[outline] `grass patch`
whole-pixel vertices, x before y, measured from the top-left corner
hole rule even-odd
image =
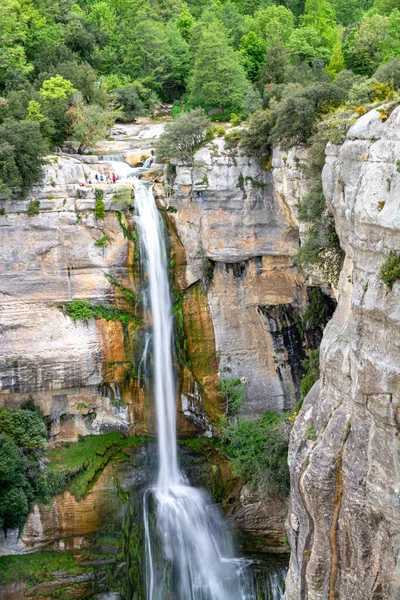
[[[6,585],[11,583],[25,581],[30,585],[34,585],[52,579],[51,575],[55,573],[65,572],[71,575],[78,575],[91,570],[90,567],[83,567],[79,565],[73,555],[72,551],[61,552],[47,551],[40,552],[24,555],[12,555],[0,557],[0,580],[2,585]]]
[[[83,498],[90,490],[103,470],[110,461],[116,462],[129,459],[123,451],[129,447],[135,447],[145,442],[148,438],[143,436],[125,437],[119,432],[87,436],[72,444],[67,443],[49,452],[49,469],[58,472],[64,480],[65,486],[77,499]]]

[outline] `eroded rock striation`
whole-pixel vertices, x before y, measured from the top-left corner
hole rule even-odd
[[[321,378],[308,395],[293,428],[289,457],[292,487],[288,524],[288,531],[292,552],[288,583],[288,600],[391,600],[400,597],[400,503],[400,421],[400,324],[399,281],[390,290],[379,277],[380,270],[389,253],[400,249],[400,175],[397,164],[400,154],[400,109],[396,108],[384,123],[375,109],[366,114],[350,130],[342,147],[328,146],[323,178],[325,195],[334,213],[336,226],[346,258],[339,285],[339,302],[336,312],[326,328],[321,347]]]

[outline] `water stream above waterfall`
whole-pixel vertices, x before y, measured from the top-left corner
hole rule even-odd
[[[150,323],[146,336],[145,348],[141,362],[141,371],[145,373],[148,352],[152,351],[152,358],[158,441],[158,470],[154,483],[145,492],[143,498],[143,511],[145,542],[146,581],[146,600],[284,600],[284,569],[271,574],[256,568],[250,559],[236,557],[231,537],[227,532],[223,518],[211,499],[204,491],[191,486],[179,466],[176,427],[176,402],[173,360],[173,333],[172,306],[168,274],[168,261],[164,223],[157,207],[152,188],[135,178],[139,171],[119,160],[109,162],[122,179],[133,181],[135,189],[135,220],[139,236],[141,261],[146,286],[143,292],[144,308],[147,313],[146,322]]]

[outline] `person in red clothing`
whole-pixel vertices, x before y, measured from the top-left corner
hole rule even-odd
[[[116,175],[114,174],[116,173],[112,173],[112,179],[113,183],[115,183],[117,179]]]

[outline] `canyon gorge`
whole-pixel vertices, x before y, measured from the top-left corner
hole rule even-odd
[[[140,295],[144,277],[140,262],[140,241],[134,214],[135,186],[151,183],[167,236],[168,269],[172,293],[176,348],[175,357],[177,431],[182,465],[191,484],[202,487],[222,506],[230,529],[237,533],[241,552],[271,557],[274,573],[286,574],[286,555],[290,551],[286,600],[393,600],[400,597],[399,440],[400,414],[400,331],[399,282],[389,290],[378,276],[383,262],[400,247],[400,108],[395,108],[385,122],[377,110],[370,110],[350,127],[343,145],[328,144],[322,183],[345,257],[338,285],[332,287],[319,272],[306,276],[294,261],[306,227],[298,218],[298,208],[310,185],[300,165],[307,162],[307,149],[298,145],[286,153],[276,147],[267,166],[218,135],[195,153],[192,163],[173,159],[168,167],[155,161],[153,147],[165,123],[141,118],[135,124],[116,124],[108,141],[98,143],[91,154],[79,155],[71,144],[46,159],[44,182],[22,201],[0,200],[0,326],[0,406],[16,410],[29,399],[42,411],[47,425],[50,460],[62,468],[76,447],[96,438],[96,462],[83,464],[73,474],[84,481],[56,494],[46,505],[33,505],[23,527],[0,533],[0,555],[23,561],[46,550],[79,559],[72,574],[62,565],[34,586],[12,580],[0,590],[0,598],[53,598],[56,591],[68,598],[140,598],[144,567],[139,557],[144,545],[139,523],[141,490],[150,485],[156,462],[153,389],[146,358],[149,339]],[[227,408],[220,382],[224,377],[239,380],[246,390],[238,416],[255,420],[267,411],[294,414],[289,443],[290,493],[262,494],[235,474],[217,440],[218,425]],[[320,346],[321,374],[296,415],[307,352]],[[315,291],[324,307],[322,320],[304,325],[303,319]],[[261,569],[267,600],[284,598],[280,585]],[[120,178],[112,184],[97,180],[115,172]],[[104,204],[104,216],[95,216],[99,202]],[[39,201],[37,214],[28,214],[34,201]],[[90,308],[94,314],[79,318],[78,312]]]

